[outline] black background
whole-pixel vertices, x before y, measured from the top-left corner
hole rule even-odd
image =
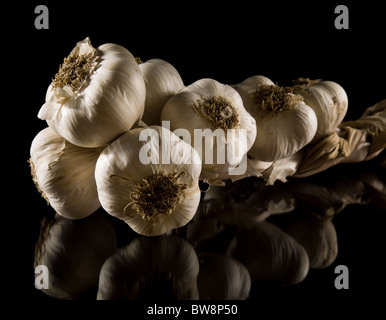
[[[79,40],[89,36],[94,47],[109,42],[120,44],[144,61],[153,58],[161,58],[173,64],[187,85],[201,78],[213,78],[225,84],[235,84],[252,75],[264,75],[284,86],[299,77],[318,78],[338,82],[347,92],[349,99],[349,110],[345,119],[356,120],[366,108],[385,98],[386,72],[384,41],[386,30],[383,20],[385,12],[382,6],[371,2],[333,1],[302,2],[246,1],[196,1],[192,2],[178,1],[108,1],[104,3],[94,2],[33,2],[15,4],[3,11],[3,40],[2,53],[7,84],[3,89],[4,97],[11,95],[12,99],[3,103],[3,134],[5,142],[4,183],[7,190],[2,201],[12,206],[3,206],[4,222],[4,278],[5,293],[11,301],[32,301],[38,306],[52,302],[34,288],[33,259],[32,252],[38,235],[40,218],[51,209],[39,195],[31,180],[28,164],[30,144],[35,135],[47,125],[36,116],[44,100],[46,91],[59,66]],[[385,213],[373,207],[366,207],[361,210],[349,208],[334,220],[338,233],[339,254],[332,267],[311,273],[293,292],[293,296],[303,299],[312,297],[319,301],[334,301],[352,307],[358,304],[352,301],[361,301],[361,305],[367,303],[366,297],[379,296],[377,292],[384,284],[384,269],[380,258],[384,255],[384,237]],[[339,291],[334,288],[334,267],[339,264],[348,265],[350,272],[350,290]],[[34,28],[35,6],[45,3],[49,10],[49,30],[38,30]],[[338,30],[334,27],[335,7],[344,3],[349,9],[349,30]]]

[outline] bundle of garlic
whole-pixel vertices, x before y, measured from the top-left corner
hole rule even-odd
[[[140,119],[143,113],[146,94],[145,84],[136,60],[129,51],[121,46],[109,43],[100,46],[96,49],[91,45],[89,37],[77,44],[68,57],[64,61],[48,89],[46,96],[46,102],[41,108],[38,115],[40,119],[46,120],[49,126],[68,141],[76,145],[84,147],[99,147],[105,145],[130,128]]]
[[[213,185],[224,186],[226,180],[236,180],[251,176],[262,177],[269,186],[279,180],[285,182],[288,177],[302,177],[314,174],[338,163],[364,161],[372,158],[385,148],[385,118],[386,100],[367,110],[360,120],[343,122],[348,104],[346,91],[333,81],[298,79],[292,87],[280,87],[264,76],[253,76],[236,85],[229,86],[212,79],[201,79],[185,87],[177,70],[169,63],[160,59],[152,59],[140,64],[127,49],[115,44],[104,44],[95,49],[87,38],[78,43],[60,67],[47,91],[45,104],[40,109],[38,117],[47,121],[49,127],[37,135],[31,146],[31,165],[36,185],[51,205],[59,214],[72,219],[82,218],[92,213],[101,205],[111,214],[124,220],[139,234],[158,235],[184,225],[190,221],[195,213],[200,199],[199,179]]]
[[[128,131],[113,142],[102,152],[96,164],[95,175],[99,199],[104,209],[109,213],[125,221],[137,233],[145,235],[158,235],[163,234],[171,230],[185,225],[192,219],[197,209],[200,199],[199,177],[201,169],[201,161],[197,152],[188,144],[167,129],[159,126],[151,126],[144,128],[139,128]]]
[[[200,178],[210,184],[224,185],[222,181],[232,175],[232,170],[238,167],[255,140],[256,132],[255,122],[245,109],[240,95],[231,87],[212,79],[201,79],[182,89],[167,102],[162,111],[161,116],[161,121],[170,121],[170,127],[173,132],[182,128],[188,131],[191,144],[198,152],[202,160],[202,170]],[[204,137],[205,142],[201,143]]]
[[[34,182],[37,188],[55,211],[63,217],[71,219],[80,219],[90,215],[100,207],[94,174],[96,162],[103,148],[82,148],[74,145],[67,141],[48,127],[39,132],[32,142],[30,150],[30,164]]]

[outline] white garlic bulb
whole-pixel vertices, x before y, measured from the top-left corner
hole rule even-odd
[[[256,134],[256,127],[254,119],[246,112],[240,95],[231,87],[212,79],[201,79],[186,87],[181,90],[167,102],[162,111],[161,116],[161,121],[170,121],[171,131],[183,129],[188,130],[191,144],[198,152],[202,160],[202,170],[200,178],[208,183],[221,185],[224,178],[228,178],[229,174],[233,175],[232,169],[238,168],[245,155],[254,142]],[[247,166],[245,161],[244,173]]]
[[[84,147],[97,147],[107,144],[134,125],[142,117],[146,93],[145,84],[137,63],[135,59],[129,51],[121,46],[109,43],[101,45],[96,49],[91,45],[89,37],[77,44],[70,54],[64,61],[48,89],[46,96],[46,102],[41,108],[38,115],[40,119],[46,120],[49,126],[71,143]]]
[[[148,125],[160,125],[161,123],[160,117],[162,109],[167,101],[180,90],[185,86],[180,75],[173,65],[161,59],[151,59],[139,64],[139,67],[142,73],[146,87],[146,97],[144,113],[143,112],[142,121]]]
[[[200,190],[198,185],[201,168],[201,161],[197,152],[188,144],[180,139],[167,129],[159,126],[151,126],[144,128],[139,128],[128,131],[115,140],[101,153],[96,166],[95,175],[100,202],[105,210],[112,215],[124,220],[133,230],[140,234],[147,235],[159,235],[187,224],[195,214],[200,200]]]
[[[49,126],[38,133],[32,142],[30,150],[31,159],[30,160],[31,170],[35,184],[42,195],[49,203],[53,207],[57,213],[68,219],[81,219],[91,214],[100,207],[94,175],[95,166],[98,158],[104,148],[81,148],[70,143],[56,133]]]
[[[256,120],[257,131],[256,140],[247,154],[257,160],[268,162],[286,158],[294,154],[310,142],[313,138],[317,129],[317,120],[315,112],[303,102],[303,98],[299,95],[295,95],[292,88],[276,86],[269,78],[262,76],[254,76],[245,80],[241,83],[233,86],[240,94],[246,109]]]
[[[306,104],[312,108],[316,114],[318,122],[317,130],[313,141],[317,141],[333,133],[345,117],[348,107],[348,98],[344,89],[338,83],[331,81],[312,80],[300,78],[294,82],[300,87],[299,94],[303,96],[305,104]]]

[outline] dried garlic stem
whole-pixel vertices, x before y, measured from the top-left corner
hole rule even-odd
[[[303,99],[301,96],[294,94],[294,87],[284,87],[277,85],[258,85],[255,92],[254,97],[256,103],[262,111],[279,112],[294,109]]]
[[[184,172],[179,173],[175,172],[170,174],[166,174],[163,172],[159,172],[143,179],[142,183],[137,184],[137,188],[131,195],[132,202],[127,205],[133,205],[135,209],[141,216],[144,220],[150,220],[155,217],[161,215],[169,215],[177,205],[182,197],[187,186],[186,184],[178,183],[179,178],[184,175]]]
[[[62,65],[60,65],[59,70],[54,79],[52,79],[52,91],[56,88],[62,88],[65,86],[69,86],[72,90],[74,92],[78,91],[89,78],[93,72],[96,68],[99,57],[97,54],[97,50],[93,49],[91,53],[85,54],[79,54],[79,50],[74,50],[66,59],[65,57]]]
[[[139,58],[141,57],[135,57],[135,59],[138,65],[142,64],[144,62]]]
[[[235,109],[230,101],[223,97],[219,96],[215,96],[210,98],[203,98],[197,101],[192,107],[197,113],[209,121],[212,126],[216,129],[220,128],[226,132],[227,129],[234,129],[238,127],[239,123],[239,117]]]

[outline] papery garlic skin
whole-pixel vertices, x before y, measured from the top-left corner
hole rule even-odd
[[[181,90],[166,103],[161,113],[161,121],[170,121],[170,127],[172,131],[179,129],[186,129],[192,138],[191,145],[194,145],[202,160],[202,170],[200,178],[201,179],[211,184],[222,184],[222,178],[227,176],[232,168],[236,168],[252,145],[255,139],[256,133],[256,127],[254,119],[248,113],[243,106],[243,102],[239,94],[231,87],[221,83],[213,79],[201,79],[186,87]],[[216,117],[217,125],[212,117],[203,113],[211,111],[210,107],[216,108],[217,104],[227,104],[224,110],[217,110],[213,112],[219,112]],[[202,132],[206,141],[202,144],[198,141],[202,136],[195,139],[197,132]],[[214,138],[216,130],[222,130],[224,139],[220,139]],[[235,136],[227,135],[228,129],[234,132]],[[213,137],[209,134],[205,136],[206,132],[213,133]],[[218,156],[218,154],[223,154],[225,159]],[[206,152],[210,150],[210,157]]]
[[[346,115],[348,107],[348,98],[346,93],[342,86],[335,82],[331,81],[313,81],[311,80],[309,84],[304,86],[304,90],[298,92],[303,96],[305,104],[306,104],[312,108],[316,114],[318,122],[317,130],[313,141],[317,141],[331,134],[335,131]]]
[[[93,59],[83,79],[78,78],[74,79],[75,84],[83,80],[80,86],[65,85],[61,87],[61,83],[54,80],[47,90],[46,102],[39,111],[38,117],[46,121],[50,127],[74,145],[85,147],[99,147],[105,145],[130,128],[140,119],[143,113],[146,94],[145,84],[136,60],[128,50],[121,46],[109,43],[101,45],[96,49],[92,47],[88,37],[77,44],[67,59],[81,60],[79,68],[74,67],[73,73],[81,73],[82,67],[90,55]]]
[[[167,62],[161,59],[151,59],[138,65],[142,73],[146,87],[146,98],[144,112],[141,120],[148,125],[160,125],[161,123],[160,117],[162,109],[167,101],[180,90],[185,86],[180,75],[174,66]]]
[[[112,215],[123,220],[135,231],[140,234],[149,236],[160,235],[186,224],[192,219],[198,207],[201,193],[198,185],[201,168],[201,161],[197,152],[188,144],[180,139],[167,129],[159,126],[152,126],[144,128],[139,128],[128,131],[119,137],[104,150],[100,156],[96,166],[95,175],[100,202],[105,210]],[[147,196],[157,198],[157,203],[150,201],[146,204],[152,209],[151,213],[141,211],[141,204],[136,202],[142,187],[154,183],[154,187]],[[176,199],[168,199],[168,195],[164,194],[166,187],[157,186],[157,179],[165,181],[170,185],[175,185],[179,192],[173,195]],[[149,163],[143,163],[143,153],[151,153],[152,158]],[[160,211],[155,207],[158,205],[170,205],[169,212]],[[175,200],[174,205],[161,203],[163,199],[168,201]],[[164,160],[165,155],[171,159],[167,164]],[[147,133],[155,134],[147,141]],[[181,163],[173,162],[177,157]],[[181,185],[185,188],[178,189]]]
[[[71,219],[80,219],[88,216],[94,212],[100,207],[94,175],[95,166],[98,158],[104,148],[81,148],[70,143],[58,134],[49,127],[39,132],[32,142],[30,150],[31,157],[30,162],[34,181],[38,189],[57,213],[66,218]]]
[[[274,110],[264,110],[255,98],[261,92],[262,88],[270,86],[275,87],[271,80],[263,76],[254,76],[245,80],[241,83],[233,86],[239,93],[243,100],[246,110],[253,116],[256,121],[257,131],[255,142],[248,152],[248,155],[257,160],[269,162],[286,158],[294,154],[306,145],[311,142],[317,129],[317,120],[315,112],[307,105],[302,100],[301,96],[290,93],[284,93],[288,98],[295,101],[292,107]]]

